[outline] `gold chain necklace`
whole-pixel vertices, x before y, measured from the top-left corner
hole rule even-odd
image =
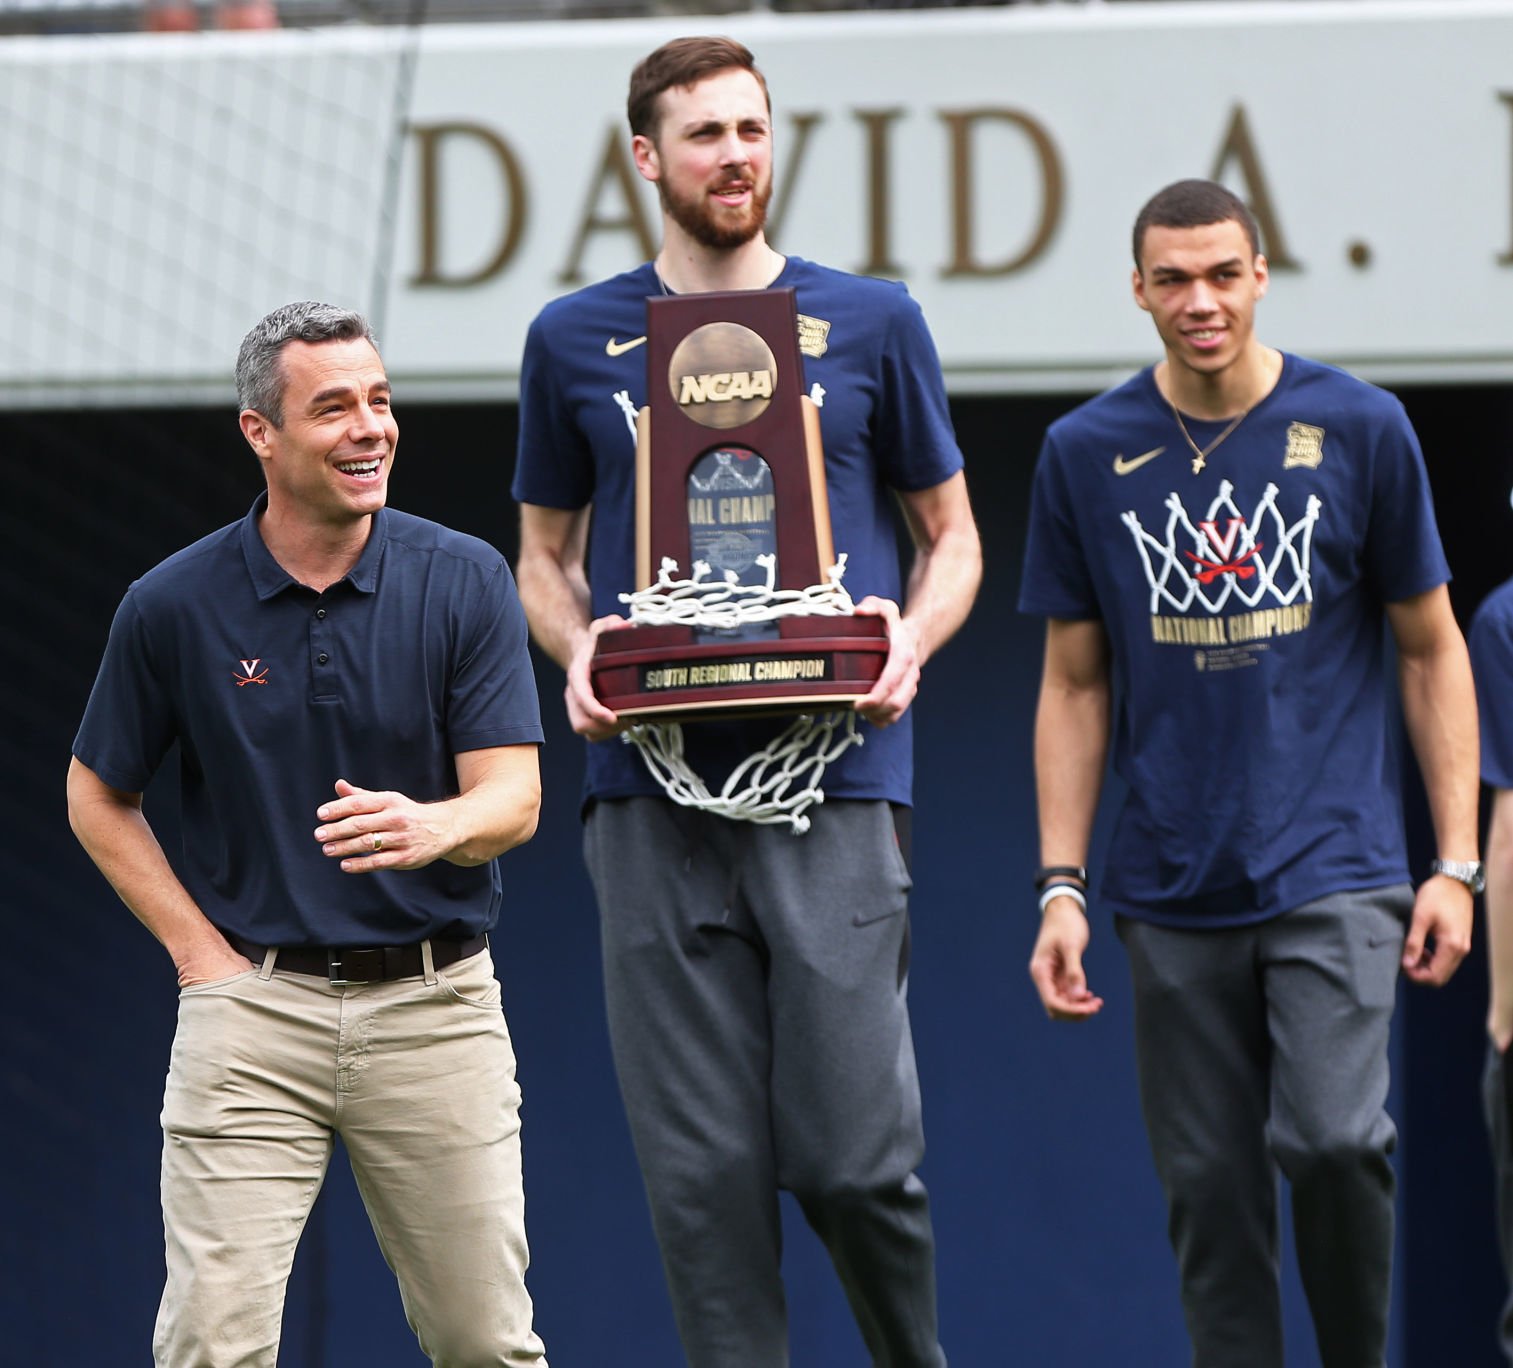
[[[1194,454],[1192,465],[1192,473],[1196,475],[1203,470],[1207,459],[1236,429],[1247,416],[1250,410],[1246,409],[1233,419],[1223,431],[1205,448],[1200,448],[1194,440],[1186,427],[1180,412],[1169,398],[1168,403],[1174,418],[1185,441]]]

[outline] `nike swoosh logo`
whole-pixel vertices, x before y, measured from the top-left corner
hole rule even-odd
[[[1165,451],[1165,447],[1161,446],[1146,452],[1141,455],[1131,459],[1127,459],[1120,453],[1113,462],[1113,470],[1118,475],[1125,475],[1132,472],[1160,455]]]
[[[606,342],[605,351],[609,357],[617,357],[645,343],[647,339],[644,335],[622,343],[612,338]]]

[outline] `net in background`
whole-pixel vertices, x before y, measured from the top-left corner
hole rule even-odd
[[[313,297],[365,310],[381,326],[394,207],[393,183],[415,31],[393,28],[346,35],[338,46],[313,33],[154,35],[149,37],[18,39],[0,45],[0,292],[0,406],[37,407],[67,402],[200,402],[230,398],[229,363],[250,322],[282,302]]]

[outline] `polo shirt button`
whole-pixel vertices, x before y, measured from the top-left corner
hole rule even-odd
[[[323,652],[317,656],[317,663],[323,665],[329,662],[329,656],[327,653]]]
[[[324,619],[327,615],[327,610],[323,608],[317,608],[315,615],[317,619]]]

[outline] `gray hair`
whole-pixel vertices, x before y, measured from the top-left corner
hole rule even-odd
[[[370,326],[362,314],[321,302],[304,301],[287,304],[267,314],[245,335],[239,350],[235,371],[239,410],[255,410],[277,427],[282,427],[284,391],[286,380],[280,358],[283,350],[291,341],[316,342],[365,340],[378,347]]]

